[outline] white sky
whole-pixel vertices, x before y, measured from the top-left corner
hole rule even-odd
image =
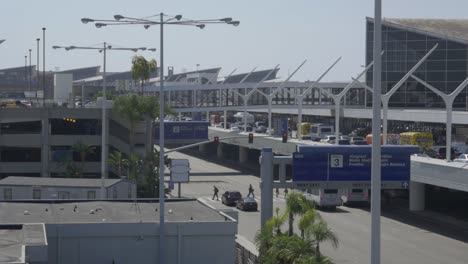
[[[365,16],[373,16],[373,0],[187,0],[132,0],[11,0],[1,2],[0,17],[0,39],[7,39],[0,46],[0,68],[22,66],[29,49],[33,49],[32,60],[36,65],[36,38],[41,38],[41,69],[42,65],[42,27],[46,27],[46,70],[58,68],[62,70],[98,65],[102,65],[102,55],[95,51],[76,51],[52,50],[53,45],[93,46],[106,41],[117,47],[154,47],[158,49],[157,53],[144,52],[140,54],[153,57],[159,62],[159,27],[153,27],[145,31],[142,26],[117,26],[98,29],[90,24],[81,24],[80,19],[84,17],[110,19],[116,14],[134,17],[144,17],[158,14],[162,12],[173,15],[180,14],[187,18],[200,19],[231,17],[242,22],[239,27],[224,25],[209,25],[203,30],[190,27],[169,26],[164,29],[164,66],[174,66],[176,72],[195,70],[198,63],[200,68],[223,67],[221,75],[227,75],[237,67],[237,73],[248,72],[255,66],[259,70],[273,68],[276,64],[280,64],[279,76],[284,78],[304,60],[309,60],[293,79],[301,81],[315,79],[339,56],[344,57],[324,80],[329,81],[348,81],[359,72],[364,61],[365,35]],[[468,0],[383,0],[383,16],[394,18],[467,18]],[[129,71],[132,52],[122,51],[110,51],[108,55],[107,71]]]

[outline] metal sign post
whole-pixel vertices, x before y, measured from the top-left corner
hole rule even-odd
[[[173,183],[178,183],[178,198],[182,197],[181,196],[181,183],[185,183],[189,182],[189,178],[190,164],[188,159],[172,159],[171,162],[170,173],[171,171],[171,178],[170,182]]]

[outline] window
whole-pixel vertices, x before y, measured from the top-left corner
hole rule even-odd
[[[88,191],[87,194],[87,199],[92,200],[96,199],[96,191]]]
[[[33,189],[33,199],[36,200],[40,200],[41,198],[41,189]]]
[[[338,193],[338,190],[336,189],[324,189],[324,193],[327,194],[334,194]]]
[[[12,200],[12,189],[10,188],[6,189],[4,189],[4,200]]]
[[[70,199],[70,193],[65,191],[59,191],[58,193],[59,199],[63,199],[62,200],[66,199]]]

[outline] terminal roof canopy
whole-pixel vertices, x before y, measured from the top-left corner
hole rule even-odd
[[[400,27],[405,30],[412,31],[416,33],[420,33],[434,36],[434,37],[450,39],[450,40],[468,44],[468,19],[416,19],[394,18],[384,18],[383,25],[391,26],[396,27]],[[375,19],[367,17],[367,20],[373,22]]]

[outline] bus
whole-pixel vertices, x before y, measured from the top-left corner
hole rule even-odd
[[[424,132],[405,132],[400,134],[400,137],[401,145],[415,145],[419,146],[420,150],[420,153],[423,153],[427,151],[434,144],[433,137],[432,133]]]

